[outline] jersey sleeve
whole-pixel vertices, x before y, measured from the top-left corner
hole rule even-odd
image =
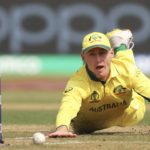
[[[133,84],[133,88],[137,93],[150,102],[150,79],[148,77],[144,75],[140,69],[136,68],[134,74],[131,79]]]
[[[134,55],[132,50],[125,49],[127,50],[119,51],[117,52],[115,57],[121,61],[123,61],[128,64],[134,64],[135,66],[135,60]]]
[[[75,79],[71,79],[68,83],[65,90],[63,94],[63,96],[61,104],[56,120],[56,127],[63,125],[66,125],[69,129],[70,124],[72,119],[76,117],[78,112],[79,112],[81,106],[82,100],[86,94],[85,90],[87,87],[85,82]]]

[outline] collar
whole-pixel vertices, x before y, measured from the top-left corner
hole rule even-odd
[[[93,72],[89,70],[88,66],[87,65],[85,66],[88,76],[89,74],[90,79],[94,81],[101,82],[103,85],[105,82],[106,81],[102,81],[95,76]]]

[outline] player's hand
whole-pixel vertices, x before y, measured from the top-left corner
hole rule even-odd
[[[61,126],[57,128],[56,131],[48,134],[48,137],[52,138],[61,137],[71,137],[72,138],[77,136],[77,135],[67,130],[69,129],[65,126]]]
[[[72,133],[72,132],[67,131],[67,132],[56,131],[52,133],[47,134],[49,135],[47,136],[51,138],[62,137],[68,137],[72,138],[77,136],[77,135]]]

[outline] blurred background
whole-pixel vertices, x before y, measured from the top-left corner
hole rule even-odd
[[[55,1],[49,0],[12,0],[14,1],[6,0],[1,0],[0,3],[0,72],[15,74],[47,74],[59,74],[57,73],[65,74],[69,74],[73,72],[82,64],[80,60],[79,55],[81,48],[81,42],[84,35],[93,31],[106,32],[110,31],[114,28],[129,28],[133,32],[135,44],[134,51],[136,58],[137,64],[146,74],[150,73],[150,67],[148,66],[150,62],[150,51],[149,47],[150,35],[150,1],[146,0],[133,1],[125,0],[127,1],[114,0],[111,2],[108,0],[103,1],[95,0],[88,0],[80,2],[79,0],[60,0],[62,1],[56,0]]]
[[[0,72],[2,75],[2,86],[4,105],[4,117],[3,118],[5,123],[43,123],[44,124],[49,123],[50,119],[47,115],[55,116],[58,107],[57,102],[59,103],[61,99],[61,94],[70,75],[78,69],[83,64],[80,58],[81,42],[84,35],[90,32],[97,31],[106,33],[110,31],[114,28],[129,28],[133,33],[135,45],[134,50],[136,62],[139,67],[148,75],[150,75],[150,25],[150,0],[144,0],[133,1],[113,0],[114,1],[107,0],[103,1],[97,0],[83,0],[82,2],[79,0],[26,0],[1,0],[0,3]],[[46,112],[40,111],[41,117],[46,119],[39,120],[39,113],[33,113],[27,114],[27,109],[29,113],[31,110],[38,111],[42,109]],[[52,110],[51,115],[49,109],[51,108]],[[54,117],[51,122],[54,123]]]

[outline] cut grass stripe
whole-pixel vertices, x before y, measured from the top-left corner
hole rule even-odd
[[[6,102],[13,103],[17,102],[15,103],[36,103],[40,102],[45,103],[49,103],[60,102],[60,101],[62,97],[62,93],[60,92],[42,92],[32,91],[30,92],[11,92],[3,93],[3,100],[4,104]]]
[[[49,111],[53,110],[57,110],[59,109],[59,105],[61,104],[53,103],[47,103],[49,104],[45,103],[44,104],[42,103],[23,103],[25,104],[20,103],[22,104],[18,103],[19,104],[15,103],[9,104],[10,103],[5,103],[3,106],[3,110],[14,110],[19,111],[17,110],[24,111],[22,110],[26,111],[24,110],[29,111],[35,111],[40,110],[38,111],[42,110],[41,111],[45,110],[49,110]]]
[[[36,111],[22,111],[18,110],[20,111],[12,110],[14,111],[10,110],[12,111],[8,110],[4,110],[6,111],[3,111],[3,124],[38,124],[36,125],[41,124],[55,124],[55,120],[57,111],[48,111],[44,110]]]

